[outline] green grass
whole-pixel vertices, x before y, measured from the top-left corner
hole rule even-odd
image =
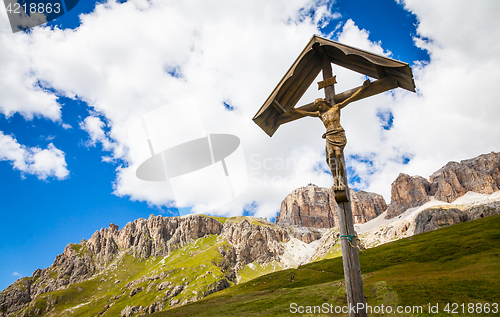
[[[267,226],[269,227],[276,226],[275,224],[267,222],[262,219],[253,217],[245,216],[228,217],[221,217],[202,215],[203,216],[215,219],[216,220],[223,224],[227,222],[235,224],[242,222],[243,220],[247,220],[250,224],[257,226]]]
[[[252,217],[246,216],[237,216],[235,217],[226,218],[226,221],[236,224],[246,220],[251,224],[257,226],[277,227],[279,226],[259,218]]]
[[[71,244],[72,249],[78,254],[80,254],[82,247],[82,245],[80,244]]]
[[[364,251],[359,255],[364,282],[364,293],[368,304],[374,306],[383,304],[392,306],[403,305],[422,306],[424,314],[390,314],[394,316],[448,316],[441,310],[440,314],[428,314],[428,304],[438,304],[442,309],[446,303],[500,303],[500,216],[494,216],[444,228],[397,241]],[[290,316],[290,303],[302,305],[320,305],[325,302],[335,305],[347,305],[345,287],[338,286],[343,277],[342,257],[337,257],[307,264],[296,269],[281,271],[262,276],[211,295],[200,301],[154,314],[156,316]],[[290,282],[291,273],[295,273],[294,281]]]
[[[216,220],[223,224],[225,223],[228,218],[224,217],[218,217],[214,216],[202,215],[203,216],[211,218]]]
[[[42,295],[32,302],[29,307],[19,312],[28,316],[38,316],[37,309],[43,314],[51,302],[56,302],[54,309],[50,311],[50,316],[96,316],[109,305],[113,304],[100,316],[120,316],[120,312],[127,306],[148,306],[165,295],[165,291],[157,291],[158,284],[165,281],[169,281],[175,285],[187,284],[184,290],[174,298],[181,301],[194,296],[193,291],[200,293],[206,292],[213,283],[225,277],[219,266],[214,265],[223,258],[218,251],[218,247],[227,247],[228,243],[214,235],[210,235],[196,240],[189,244],[172,252],[168,257],[152,257],[146,260],[135,258],[125,252],[113,260],[106,270],[88,280],[74,284],[66,289],[50,292]],[[124,287],[127,283],[145,277],[156,275],[162,272],[166,272],[170,275],[164,279],[146,280],[133,287],[143,287],[143,290],[130,297],[131,288]],[[152,291],[147,291],[148,285]],[[116,268],[112,269],[114,263]],[[121,297],[116,299],[116,295]]]
[[[283,269],[283,265],[277,261],[273,261],[267,263],[261,264],[254,262],[250,265],[246,265],[238,272],[239,278],[239,283],[247,282],[260,276],[270,273],[281,270]]]
[[[337,257],[341,257],[342,256],[342,252],[341,247],[339,242],[329,249],[329,250],[324,256],[319,259],[316,260],[316,261],[328,259],[332,259]]]

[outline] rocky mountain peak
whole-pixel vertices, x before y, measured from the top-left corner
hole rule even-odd
[[[283,251],[283,247],[282,242],[287,242],[289,238],[288,232],[283,228],[270,223],[258,222],[250,223],[247,218],[239,222],[226,221],[222,230],[221,237],[226,239],[232,246],[236,255],[235,262],[237,270],[246,264],[256,261],[259,263],[265,263],[271,261],[278,260]]]
[[[309,186],[299,188],[293,191],[282,201],[279,215],[275,219],[275,224],[282,226],[300,226],[316,228],[329,228],[338,226],[336,211],[337,204],[331,195],[330,189],[319,187],[315,185],[307,185]]]
[[[4,311],[10,313],[17,311],[41,294],[61,289],[89,278],[95,274],[103,271],[118,256],[119,250],[123,250],[137,258],[147,259],[151,256],[166,256],[171,252],[205,235],[221,233],[223,226],[220,222],[210,217],[199,215],[192,215],[184,217],[164,217],[151,215],[147,220],[142,218],[130,222],[120,230],[116,224],[110,224],[108,228],[102,228],[94,233],[88,241],[84,240],[79,244],[68,244],[62,254],[58,255],[50,267],[42,270],[37,269],[30,278],[24,278],[0,293],[0,312]]]
[[[420,176],[411,176],[402,173],[398,177],[392,184],[391,193],[391,202],[388,208],[386,218],[392,218],[397,216],[409,208],[421,206],[427,202],[433,197],[437,200],[450,203],[461,197],[470,191],[482,194],[491,194],[500,189],[500,153],[491,152],[491,153],[481,155],[475,158],[464,160],[460,162],[450,162],[430,176],[428,180]]]
[[[462,196],[469,191],[484,194],[490,194],[498,190],[500,186],[500,153],[492,152],[488,154],[484,154],[472,159],[464,160],[460,162],[450,162],[430,176],[430,181],[436,185],[437,189],[434,195],[436,199],[446,202],[452,202],[456,199]]]
[[[419,206],[429,201],[429,196],[432,196],[436,190],[436,186],[431,184],[428,180],[420,176],[412,176],[402,173],[401,172],[391,186],[391,203],[387,210],[387,218],[391,218],[400,214],[410,207]]]
[[[275,221],[277,225],[286,227],[295,226],[315,228],[329,228],[338,227],[337,203],[332,192],[329,188],[323,188],[312,184],[307,186],[296,189],[282,201],[280,211]],[[378,194],[361,191],[356,192],[350,188],[351,205],[355,223],[363,223],[376,217],[384,211],[387,207],[384,198]]]

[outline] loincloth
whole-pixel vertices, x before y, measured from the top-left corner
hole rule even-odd
[[[329,145],[343,149],[346,145],[347,141],[344,129],[340,128],[335,130],[330,130],[323,134],[322,138],[326,140],[328,146],[329,143]]]

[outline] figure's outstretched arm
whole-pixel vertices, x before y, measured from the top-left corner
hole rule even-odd
[[[315,111],[315,112],[301,110],[293,108],[291,110],[290,108],[290,113],[294,113],[299,114],[303,116],[319,117],[320,116],[319,111]]]
[[[370,80],[368,79],[363,83],[362,87],[348,98],[342,102],[338,104],[339,108],[343,108],[348,105],[351,101],[364,91],[370,84]]]

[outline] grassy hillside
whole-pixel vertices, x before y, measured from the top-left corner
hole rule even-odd
[[[458,308],[459,316],[478,316],[478,313],[467,313],[468,303],[500,303],[500,215],[448,227],[394,242],[364,251],[360,255],[361,269],[363,274],[365,295],[367,303],[372,306],[389,305],[396,309],[397,305],[406,306],[421,306],[423,314],[417,313],[389,314],[393,316],[449,316],[444,310],[446,303],[465,304],[465,314]],[[275,272],[232,287],[194,303],[153,314],[158,317],[165,316],[290,316],[290,304],[295,302],[299,306],[330,304],[334,306],[342,306],[347,304],[345,288],[339,285],[343,277],[342,258],[333,258],[312,263],[302,266],[297,269]],[[429,303],[433,306],[439,304],[439,314],[428,314]],[[293,281],[289,280],[292,274],[296,274]]]
[[[120,316],[120,312],[127,306],[140,306],[147,307],[168,295],[174,293],[171,299],[181,302],[199,296],[213,288],[214,284],[225,278],[217,262],[223,259],[218,249],[228,246],[227,242],[213,235],[195,240],[190,244],[173,252],[169,257],[152,257],[146,260],[137,259],[123,251],[106,270],[86,281],[70,285],[68,288],[43,294],[17,314],[25,316],[37,316],[44,315],[49,311],[48,316]],[[184,286],[175,290],[175,285]]]

